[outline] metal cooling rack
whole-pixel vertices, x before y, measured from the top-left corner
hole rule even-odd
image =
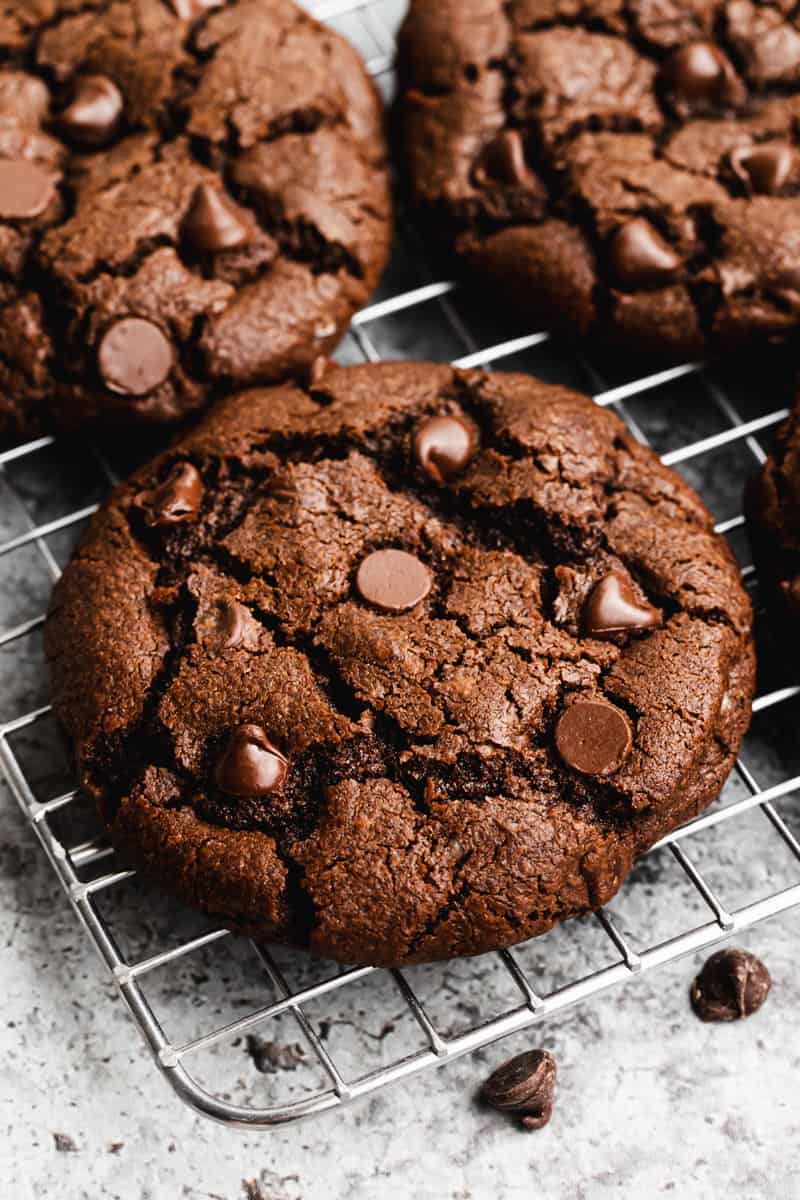
[[[761,693],[755,703],[754,729],[719,802],[706,814],[668,836],[643,860],[610,908],[511,950],[460,963],[388,972],[368,968],[348,969],[233,938],[144,886],[127,870],[114,869],[114,853],[88,815],[85,800],[67,783],[64,753],[47,706],[35,703],[43,676],[40,663],[41,603],[96,501],[129,463],[114,463],[120,447],[63,444],[44,438],[0,454],[0,599],[13,613],[0,638],[0,693],[13,710],[0,725],[0,767],[77,914],[109,969],[160,1070],[183,1099],[202,1113],[226,1122],[265,1127],[322,1112],[478,1048],[626,980],[702,948],[800,903],[800,847],[793,793],[800,791],[800,758],[793,745],[800,688],[774,671],[767,637]],[[631,377],[631,364],[577,359],[544,332],[498,331],[460,288],[431,274],[414,231],[401,223],[398,253],[377,301],[357,316],[342,350],[344,362],[393,356],[450,358],[466,368],[502,364],[590,388],[598,404],[614,406],[638,438],[650,442],[703,493],[742,562],[744,581],[755,589],[738,504],[744,478],[765,456],[757,435],[776,425],[786,414],[770,407],[768,380],[752,387],[737,366],[726,375],[693,362],[643,377]],[[358,43],[381,87],[388,90],[402,0],[323,0],[309,7]],[[295,1071],[242,1078],[242,1042],[256,1034],[286,1041],[288,1024],[303,1049],[293,1047]],[[334,1027],[348,1024],[354,1013],[372,1022],[375,1064],[357,1038],[337,1051]],[[27,587],[32,571],[44,576],[46,587]],[[665,870],[679,875],[667,899]]]

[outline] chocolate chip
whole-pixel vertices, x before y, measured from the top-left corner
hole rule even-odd
[[[705,1022],[734,1021],[751,1015],[759,1010],[766,1000],[771,988],[771,977],[766,967],[756,956],[736,948],[728,948],[717,952],[708,959],[690,988],[690,1000],[696,1015]]]
[[[468,464],[474,453],[474,437],[471,428],[455,416],[435,416],[423,422],[417,429],[414,440],[414,448],[416,459],[423,471],[436,482],[441,484],[457,476]]]
[[[242,724],[232,731],[227,745],[216,763],[214,774],[217,785],[225,794],[237,797],[261,797],[271,794],[281,787],[287,775],[288,761],[269,740],[263,728],[255,724]]]
[[[523,1053],[509,1060],[495,1070],[483,1086],[481,1096],[486,1103],[499,1111],[519,1115],[524,1128],[531,1130],[542,1128],[551,1118],[557,1074],[557,1064],[552,1055],[545,1051],[537,1050]]]
[[[144,395],[160,386],[168,377],[174,365],[174,352],[171,343],[159,327],[147,320],[136,317],[127,317],[116,322],[106,331],[99,345],[97,360],[100,374],[108,390],[127,395]]]
[[[42,214],[48,207],[54,198],[55,190],[52,178],[40,166],[26,160],[1,160],[0,165],[0,219],[32,219]]]
[[[610,264],[618,283],[624,287],[633,289],[661,287],[672,281],[681,268],[681,259],[674,250],[645,218],[634,218],[619,228],[612,238],[609,250]]]
[[[207,182],[197,186],[183,224],[183,235],[193,248],[200,253],[214,253],[239,247],[252,240],[252,230],[241,218],[232,204]]]
[[[727,58],[712,42],[698,41],[681,47],[674,51],[664,63],[663,76],[668,92],[678,110],[686,114],[737,102],[741,97],[743,91]]]
[[[426,566],[414,556],[404,551],[393,549],[384,549],[370,554],[360,564],[356,577],[356,588],[366,602],[387,611],[398,613],[412,609],[429,594],[432,584],[431,576]]]
[[[203,490],[200,474],[191,463],[176,463],[164,482],[153,489],[141,492],[135,498],[134,503],[145,511],[147,523],[151,526],[169,526],[185,523],[194,520],[199,511]]]
[[[527,165],[523,140],[518,130],[505,130],[497,135],[484,149],[476,166],[474,175],[475,181],[479,186],[496,183],[522,187],[531,182],[533,177]]]
[[[559,754],[566,765],[584,774],[603,777],[612,775],[618,770],[631,752],[633,740],[633,730],[627,715],[602,697],[578,699],[562,711],[555,728],[555,742]]]
[[[206,12],[215,8],[220,7],[225,3],[225,0],[171,0],[172,7],[176,15],[183,20],[192,20],[203,15]]]
[[[623,633],[645,630],[660,625],[661,617],[659,610],[647,603],[639,600],[629,579],[617,572],[612,572],[599,581],[589,596],[583,610],[583,631],[585,635],[602,640]]]
[[[798,162],[798,153],[790,144],[782,142],[773,142],[761,145],[738,147],[730,153],[730,162],[733,170],[741,181],[750,192],[766,195],[776,195],[781,191],[797,168]]]
[[[197,622],[198,639],[203,644],[219,650],[232,649],[242,644],[247,636],[249,627],[255,624],[248,611],[244,606],[233,600],[222,599],[214,603],[202,619]]]
[[[79,77],[75,84],[72,98],[69,104],[60,114],[57,121],[58,128],[68,139],[83,146],[102,146],[112,139],[118,127],[123,111],[124,103],[122,94],[114,82],[105,76],[93,74]]]

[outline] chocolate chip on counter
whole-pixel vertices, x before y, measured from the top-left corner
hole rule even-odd
[[[97,147],[104,145],[112,139],[120,123],[124,106],[123,96],[116,84],[104,75],[91,74],[79,77],[75,83],[70,104],[58,115],[57,124],[60,132],[70,140],[82,146]]]
[[[612,775],[620,768],[631,752],[633,741],[633,732],[630,720],[625,713],[602,697],[578,699],[563,710],[556,724],[555,739],[558,753],[566,765],[584,774],[603,777]]]
[[[707,961],[691,986],[690,997],[692,1007],[699,1018],[706,1022],[734,1021],[752,1015],[760,1009],[766,1000],[771,988],[771,977],[765,965],[754,955],[737,948],[726,948],[715,953]]]
[[[183,235],[193,248],[200,253],[215,253],[240,247],[252,240],[252,230],[242,219],[232,204],[211,185],[204,183],[197,186],[183,224]]]
[[[617,281],[623,287],[635,290],[659,287],[670,283],[680,270],[682,259],[645,218],[634,218],[619,228],[612,238],[609,249],[610,266]]]
[[[414,450],[417,461],[424,472],[436,482],[441,484],[457,476],[468,464],[474,453],[474,434],[465,422],[454,416],[443,415],[427,419],[417,429],[414,441]]]
[[[790,144],[783,142],[773,142],[765,144],[739,147],[730,152],[730,161],[732,169],[740,180],[750,192],[766,195],[776,195],[781,191],[797,168],[800,157],[797,152]]]
[[[13,220],[26,220],[38,217],[47,209],[55,196],[55,188],[51,176],[37,164],[22,159],[0,160],[0,219]]]
[[[547,1124],[551,1118],[557,1074],[557,1063],[548,1051],[536,1050],[523,1053],[507,1061],[494,1071],[481,1089],[481,1096],[485,1103],[499,1111],[520,1116],[523,1127],[529,1130],[537,1130]]]
[[[191,463],[176,463],[163,483],[152,489],[140,492],[135,498],[134,503],[145,512],[145,519],[150,526],[170,526],[184,523],[194,520],[199,511],[203,490],[200,474]]]
[[[511,186],[524,186],[533,179],[526,161],[524,144],[520,132],[512,129],[501,132],[484,149],[476,166],[474,174],[475,182],[480,186],[499,183]]]
[[[159,327],[150,321],[136,317],[128,317],[115,322],[105,333],[98,348],[97,359],[99,372],[106,387],[110,390],[121,394],[141,396],[154,390],[167,380],[174,365],[174,350],[169,340]]]
[[[356,577],[356,588],[363,599],[368,603],[390,612],[399,613],[412,609],[429,594],[432,584],[431,574],[425,565],[413,555],[397,549],[385,549],[371,553],[360,564]]]
[[[227,744],[216,764],[213,777],[221,791],[234,797],[261,797],[269,795],[279,789],[285,780],[288,769],[288,760],[269,740],[263,728],[255,724],[243,724],[232,730]]]
[[[647,603],[639,600],[628,577],[612,571],[598,582],[586,601],[583,611],[583,631],[585,635],[602,640],[620,633],[643,631],[660,625],[661,617],[659,610]]]
[[[742,89],[727,58],[713,42],[698,41],[680,47],[669,56],[662,67],[663,78],[670,97],[678,110],[684,114],[734,103],[741,98]]]

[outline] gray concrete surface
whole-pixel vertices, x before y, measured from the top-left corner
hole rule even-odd
[[[774,991],[760,1015],[734,1026],[702,1026],[689,1011],[686,989],[703,955],[666,967],[543,1022],[535,1029],[323,1118],[261,1134],[216,1126],[184,1106],[163,1082],[6,786],[0,782],[0,1200],[426,1200],[607,1200],[623,1196],[766,1200],[800,1197],[797,1019],[800,985],[796,962],[800,909],[782,915],[736,939],[764,957],[774,977]],[[147,995],[175,1042],[204,1033],[273,998],[248,945],[229,939],[147,978]],[[712,435],[731,423],[712,388],[722,388],[746,420],[778,407],[781,368],[736,364],[705,379],[697,375],[630,401],[626,413],[662,453]],[[420,1043],[420,1033],[388,977],[376,976],[308,1006],[312,1024],[347,1076],[387,1064]],[[733,909],[800,882],[800,864],[761,813],[754,812],[692,838],[686,849],[725,903]],[[0,475],[0,543],[100,498],[107,483],[92,453],[81,443],[60,445],[11,464]],[[448,359],[528,330],[463,295],[368,327],[375,353]],[[635,947],[641,950],[709,918],[700,899],[667,851],[644,860],[610,910]],[[473,1103],[476,1089],[490,1069],[513,1051],[544,1045],[558,1058],[560,1075],[554,1119],[544,1131],[529,1135]],[[492,958],[411,972],[412,981],[442,1033],[454,1032],[517,1003],[507,976]],[[200,1081],[236,1104],[265,1104],[313,1093],[321,1081],[308,1053],[292,1069],[262,1074],[242,1040],[225,1042],[192,1063]],[[204,922],[135,881],[102,897],[104,914],[131,961],[194,935]],[[544,994],[613,961],[612,947],[592,920],[565,927],[519,951],[536,987]],[[795,700],[758,716],[743,755],[762,787],[800,773],[797,732],[800,707]],[[681,468],[721,521],[739,513],[742,483],[756,462],[752,448],[737,443],[688,460]],[[46,605],[52,574],[40,550],[28,545],[0,559],[0,631],[36,616]],[[47,702],[39,634],[0,646],[0,723]],[[552,342],[503,364],[595,390],[636,376],[631,361],[586,361]],[[71,783],[67,761],[56,731],[46,719],[10,741],[39,800],[57,794]],[[434,277],[405,227],[382,294],[416,287]],[[796,680],[760,621],[761,693]],[[381,59],[385,29],[347,18],[342,26],[372,61]],[[288,977],[298,985],[331,969],[298,955],[282,955]],[[111,438],[102,450],[115,469],[124,469],[143,449]],[[300,1037],[287,1017],[259,1035],[292,1048]],[[78,527],[45,539],[53,561],[64,562]],[[800,828],[799,801],[790,794],[777,807],[796,834]],[[77,806],[68,810],[61,832],[71,843],[83,837]],[[737,530],[731,538],[744,566],[750,560],[745,540]],[[402,0],[383,5],[390,25],[402,14]],[[744,796],[742,782],[732,781],[721,803]],[[341,357],[355,360],[364,350],[350,339]]]

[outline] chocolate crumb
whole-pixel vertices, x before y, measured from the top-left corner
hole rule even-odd
[[[110,1143],[107,1148],[108,1153],[113,1155],[117,1155],[121,1151],[124,1146],[124,1142],[120,1141],[115,1141]]]
[[[766,967],[756,956],[737,948],[727,948],[716,953],[710,957],[692,984],[690,991],[691,1004],[697,1016],[706,1022],[734,1021],[750,1016],[759,1010],[767,999],[772,983],[770,975]]]
[[[53,1137],[56,1151],[61,1152],[77,1152],[79,1148],[73,1139],[68,1135],[58,1132],[54,1132]]]
[[[296,1043],[284,1045],[271,1041],[264,1041],[256,1035],[248,1035],[246,1039],[246,1052],[259,1072],[273,1074],[279,1071],[294,1071],[305,1059],[305,1052],[302,1046]]]
[[[511,1113],[520,1117],[523,1128],[531,1131],[542,1128],[551,1118],[557,1074],[556,1061],[548,1051],[536,1050],[523,1053],[509,1060],[496,1069],[481,1088],[481,1097],[485,1103],[499,1111]]]

